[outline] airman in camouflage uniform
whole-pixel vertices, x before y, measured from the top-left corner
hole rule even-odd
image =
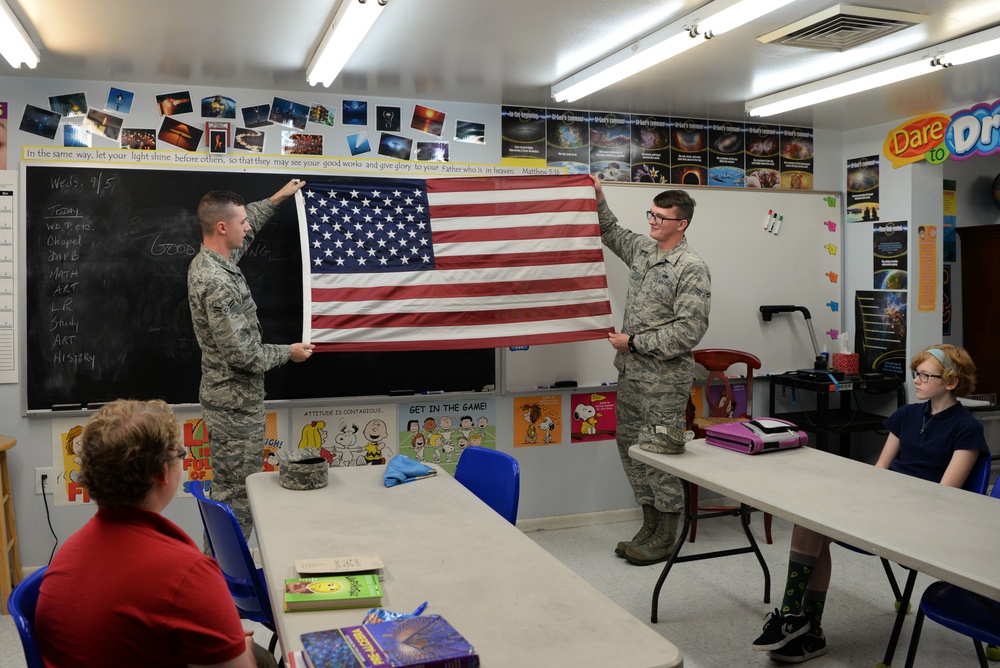
[[[645,565],[667,560],[674,547],[676,532],[683,506],[683,488],[680,479],[629,457],[628,448],[635,444],[650,451],[667,454],[683,454],[686,437],[684,415],[693,379],[693,350],[708,329],[711,294],[711,281],[708,266],[690,249],[684,235],[692,217],[695,203],[684,190],[666,190],[654,198],[651,208],[649,237],[622,228],[605,200],[600,180],[594,176],[602,240],[630,269],[622,332],[609,334],[609,340],[617,352],[614,364],[619,373],[617,388],[617,442],[621,461],[636,498],[643,509],[643,526],[631,541],[621,541],[614,551],[634,564]]]
[[[199,204],[198,215],[204,243],[188,269],[188,296],[195,334],[202,352],[202,373],[199,398],[211,445],[213,475],[210,496],[232,507],[246,537],[251,533],[252,522],[244,479],[261,468],[265,432],[264,395],[264,372],[289,361],[303,361],[311,355],[312,345],[299,343],[289,345],[263,344],[256,306],[245,279],[237,264],[260,230],[276,211],[278,205],[303,186],[303,182],[293,180],[268,199],[244,206],[242,197],[232,192],[214,191],[205,195]]]

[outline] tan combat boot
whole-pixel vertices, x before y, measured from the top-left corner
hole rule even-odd
[[[677,529],[680,518],[680,513],[661,513],[656,530],[646,543],[629,546],[626,550],[625,558],[630,562],[636,565],[650,565],[664,561],[669,557],[675,546]]]
[[[615,554],[621,557],[625,557],[627,549],[632,546],[640,545],[646,542],[654,533],[659,523],[660,512],[656,510],[654,506],[650,505],[642,505],[643,517],[643,524],[635,536],[631,541],[620,541],[615,549]]]

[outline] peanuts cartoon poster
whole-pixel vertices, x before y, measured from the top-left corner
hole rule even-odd
[[[83,428],[87,420],[87,416],[72,418],[53,418],[52,423],[52,475],[46,482],[46,491],[53,493],[53,506],[70,506],[90,503],[89,495],[80,483],[80,452]]]
[[[398,452],[396,404],[374,405],[328,406],[294,409],[291,418],[292,437],[290,447],[294,450],[312,449],[311,456],[322,456],[332,467],[343,466],[384,465]],[[300,458],[298,454],[289,454],[294,458]]]
[[[189,483],[194,480],[201,480],[206,490],[210,489],[213,477],[210,438],[210,434],[200,413],[178,413],[182,444],[188,452],[182,463],[183,468],[182,483],[178,490],[178,497],[190,496]],[[286,410],[267,410],[265,414],[265,438],[262,444],[260,471],[270,471],[277,470],[279,461],[277,453],[285,447],[285,436],[288,432],[288,418]]]
[[[53,478],[47,481],[47,490],[53,491],[53,505],[58,506],[80,505],[90,503],[89,495],[80,483],[80,452],[83,428],[88,418],[83,416],[74,418],[56,418],[52,420]],[[199,413],[177,414],[183,446],[189,451],[182,463],[183,468],[182,483],[178,490],[178,496],[190,496],[188,485],[191,480],[204,480],[208,489],[212,479],[211,452],[208,432]],[[268,462],[277,460],[272,454],[282,447],[283,435],[287,433],[287,414],[283,410],[266,412],[266,439],[262,446],[261,470],[270,470]]]
[[[579,393],[571,395],[571,403],[573,410],[570,432],[571,442],[597,441],[616,440],[616,391],[595,393]]]
[[[562,394],[514,397],[513,408],[513,447],[521,447],[560,444],[562,440]]]
[[[496,420],[495,399],[459,397],[455,398],[445,398],[400,405],[399,435],[400,453],[417,461],[438,464],[446,471],[453,475],[457,464],[463,452],[470,447],[485,447],[496,450]]]

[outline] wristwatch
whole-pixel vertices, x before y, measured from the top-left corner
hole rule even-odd
[[[634,342],[635,336],[634,334],[629,336],[628,343],[628,348],[631,353],[637,353],[637,351]]]

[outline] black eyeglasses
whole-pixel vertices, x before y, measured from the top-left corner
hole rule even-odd
[[[920,371],[912,370],[912,377],[914,380],[919,379],[923,383],[929,382],[930,378],[935,378],[942,379],[943,376],[934,374],[930,374]]]
[[[647,210],[646,215],[648,221],[654,218],[660,223],[667,221],[678,221],[685,220],[685,218],[678,218],[663,216],[659,214],[654,213],[651,211]]]

